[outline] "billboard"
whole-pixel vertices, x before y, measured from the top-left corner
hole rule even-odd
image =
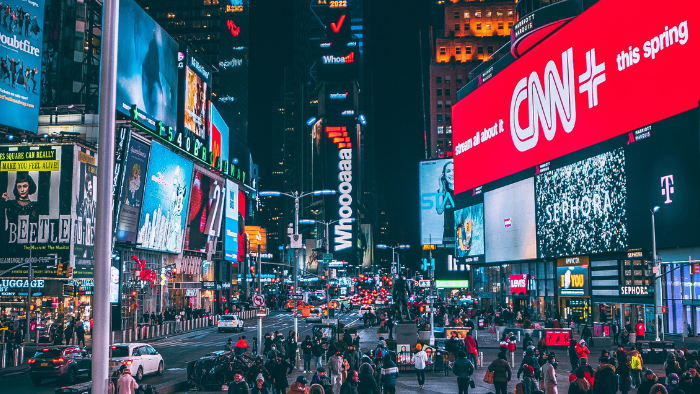
[[[622,147],[560,168],[542,171],[535,179],[537,214],[537,235],[540,257],[556,257],[583,254],[612,252],[625,250],[628,246],[627,207],[627,178],[625,166],[625,154]]]
[[[0,26],[0,107],[0,123],[12,127],[37,133],[41,91],[42,49],[44,20],[45,0],[24,1],[20,0],[9,0],[2,3],[0,12],[3,22]],[[16,15],[23,13],[19,18],[24,24],[19,24]]]
[[[485,248],[486,256],[486,262],[496,262],[529,259],[537,258],[537,251],[535,217],[535,201],[534,178],[527,179],[484,193]]]
[[[452,159],[442,159],[444,160],[427,161],[419,163],[419,189],[421,205],[421,245],[431,244],[438,245],[454,245],[455,238],[454,214],[455,210],[454,197],[454,165]]]
[[[479,204],[455,211],[454,219],[456,230],[455,239],[455,257],[461,262],[468,258],[483,255],[485,250],[484,229],[484,204]],[[472,262],[475,260],[471,259],[467,262]]]
[[[371,270],[373,266],[373,255],[374,251],[373,234],[373,228],[371,224],[362,224],[359,226],[358,243],[358,248],[362,253],[362,270],[365,271]]]
[[[97,176],[97,155],[94,151],[75,144],[73,173],[75,174],[72,193],[74,200],[72,212],[73,230],[73,251],[74,263],[73,278],[92,278],[94,269],[94,243]]]
[[[225,190],[223,179],[211,176],[198,169],[194,173],[191,189],[190,198],[190,205],[185,238],[185,249],[204,253],[215,251],[217,238],[220,234],[225,196]]]
[[[120,0],[117,79],[117,110],[130,117],[132,106],[137,106],[139,123],[155,131],[157,122],[162,121],[164,125],[176,127],[178,118],[177,114],[178,74],[178,44],[133,0]]]
[[[119,201],[120,206],[116,226],[116,241],[122,243],[136,243],[141,209],[143,202],[144,191],[149,158],[150,146],[132,137],[131,137],[128,144],[125,155],[124,175],[122,179],[121,194]]]
[[[238,205],[239,189],[237,184],[230,180],[226,180],[225,222],[224,229],[224,254],[225,260],[237,263],[238,259]]]
[[[185,68],[184,120],[184,128],[195,135],[198,139],[206,140],[207,132],[206,127],[207,123],[208,103],[208,89],[210,89],[210,83],[208,83],[208,77],[212,74],[207,70],[197,61],[195,57],[190,55],[190,61]]]
[[[700,40],[689,36],[689,31],[700,25],[700,13],[690,11],[698,8],[693,0],[682,0],[674,3],[674,7],[661,7],[653,0],[640,0],[631,8],[627,2],[604,0],[598,2],[502,71],[487,79],[478,79],[482,85],[453,106],[453,153],[456,170],[455,191],[460,193],[514,173],[524,170],[680,113],[697,107],[700,99],[700,76],[694,66],[700,62]],[[620,14],[629,20],[642,21],[615,32],[615,39],[611,39],[608,29],[590,29],[590,26],[615,26]],[[643,83],[651,75],[663,75],[661,83]],[[477,162],[479,171],[471,170]],[[674,97],[670,101],[659,98]],[[654,17],[648,18],[651,10]]]
[[[141,248],[172,253],[178,253],[182,251],[189,195],[188,191],[192,177],[193,163],[174,153],[158,143],[152,144],[142,207],[140,225],[137,238],[137,242]]]
[[[589,259],[585,255],[584,257],[577,257],[561,258],[557,260],[557,286],[559,290],[559,295],[564,296],[589,296],[589,281],[588,277]]]
[[[74,145],[32,146],[0,146],[0,245],[0,271],[28,261],[30,257],[37,263],[48,263],[55,266],[56,259],[65,266],[71,262],[71,236],[72,212],[75,203],[72,186],[74,171]],[[35,275],[39,277],[56,276],[56,268],[52,270],[35,269]],[[27,266],[10,272],[9,275],[27,273]]]
[[[214,105],[210,101],[209,141],[208,150],[212,153],[214,161],[219,158],[228,162],[230,160],[229,151],[229,128]]]
[[[238,210],[238,240],[239,238],[238,247],[238,261],[243,261],[245,257],[246,252],[245,233],[245,228],[246,196],[243,190],[238,189],[238,204],[237,208]]]

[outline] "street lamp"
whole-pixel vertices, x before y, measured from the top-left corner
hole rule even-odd
[[[655,224],[655,214],[660,210],[660,206],[656,206],[651,209],[652,233],[653,268],[654,266],[653,272],[655,277],[654,314],[654,322],[656,338],[656,342],[660,340],[659,333],[659,308],[662,303],[661,296],[662,289],[661,282],[661,272],[656,249]]]
[[[410,245],[404,244],[400,244],[396,246],[389,246],[385,244],[378,244],[377,243],[376,248],[381,249],[392,249],[392,263],[396,262],[397,266],[397,273],[400,278],[401,273],[400,258],[399,254],[394,250],[398,249],[403,250],[410,249]],[[394,261],[394,252],[396,255],[396,261]]]

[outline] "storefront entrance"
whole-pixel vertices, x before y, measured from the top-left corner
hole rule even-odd
[[[584,323],[588,322],[591,314],[591,302],[590,297],[560,297],[559,302],[559,310],[561,315],[564,320],[568,321],[570,317],[576,322],[580,323]]]

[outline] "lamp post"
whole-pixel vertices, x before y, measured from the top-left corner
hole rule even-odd
[[[410,249],[410,245],[404,244],[400,244],[396,246],[389,246],[385,244],[378,244],[375,248],[382,249],[392,249],[392,263],[396,262],[397,266],[397,274],[400,278],[401,274],[400,257],[398,253],[394,250],[398,249],[402,250],[409,249]],[[396,254],[396,261],[394,261],[394,254]]]
[[[659,309],[662,303],[661,294],[662,290],[661,281],[661,272],[656,249],[655,224],[655,213],[660,210],[660,206],[656,206],[651,209],[652,233],[653,270],[655,279],[654,300],[654,322],[656,341],[660,341],[659,332]]]

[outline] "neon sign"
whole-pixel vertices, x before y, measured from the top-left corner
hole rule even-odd
[[[224,69],[226,69],[232,67],[238,67],[242,65],[243,59],[232,58],[232,59],[219,62],[219,66]]]
[[[354,110],[345,110],[341,112],[341,115],[344,116],[350,116],[354,115]]]
[[[348,94],[348,92],[344,92],[346,93],[331,93],[329,96],[330,99],[343,99],[347,98]]]
[[[346,8],[347,6],[347,0],[331,0],[329,6],[329,8]]]
[[[232,20],[228,20],[227,23],[227,27],[231,33],[233,37],[238,37],[240,33],[240,27],[237,26]]]
[[[231,5],[227,4],[225,10],[226,13],[241,12],[242,12],[244,8],[242,0],[231,0]]]
[[[333,22],[330,23],[331,28],[334,33],[339,33],[345,20],[346,16],[347,15],[341,15],[337,23]]]
[[[354,61],[354,53],[352,52],[347,55],[343,57],[344,56],[339,56],[327,55],[323,56],[323,63],[326,64],[346,64],[353,63]]]
[[[340,195],[338,200],[340,205],[339,214],[341,218],[335,226],[335,243],[334,250],[339,251],[352,247],[352,218],[353,214],[352,201],[352,149],[341,149],[338,155],[339,159],[338,167],[340,171],[338,177],[340,183],[338,189]]]

